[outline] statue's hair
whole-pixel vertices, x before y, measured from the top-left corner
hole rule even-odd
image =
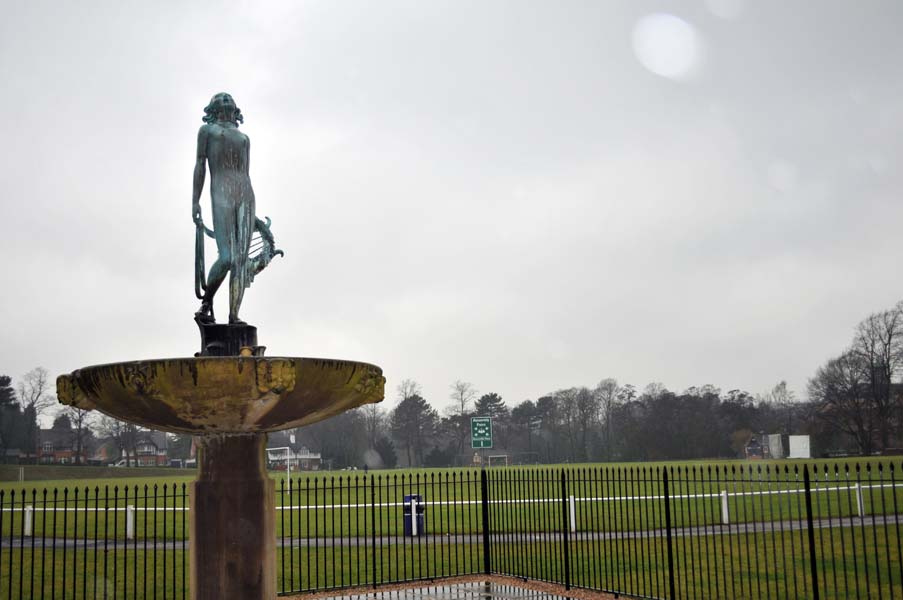
[[[206,123],[215,123],[217,119],[214,104],[218,97],[224,95],[224,93],[220,93],[213,96],[208,104],[204,109],[205,114],[202,120]],[[243,123],[243,116],[240,109],[236,106],[233,115],[233,122],[236,126],[240,123]]]

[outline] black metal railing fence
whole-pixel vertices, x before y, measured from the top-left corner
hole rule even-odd
[[[582,588],[655,598],[903,598],[900,525],[903,484],[893,461],[860,464],[764,464],[588,466],[301,476],[277,482],[277,585],[281,593],[309,592],[474,574],[500,574]],[[188,500],[186,484],[0,490],[0,598],[185,598],[188,594]]]

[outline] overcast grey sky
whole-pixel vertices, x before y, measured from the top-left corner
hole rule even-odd
[[[5,134],[0,172],[0,249],[5,261],[0,308],[0,372],[16,377],[41,364],[54,375],[94,363],[190,355],[197,350],[190,204],[196,135],[205,104],[219,90],[232,93],[245,116],[259,216],[268,215],[284,256],[256,279],[241,310],[271,354],[356,359],[378,364],[386,371],[389,407],[400,379],[415,378],[436,407],[448,403],[449,382],[461,378],[511,404],[610,376],[639,387],[656,380],[675,390],[705,383],[762,393],[783,378],[800,395],[817,366],[846,347],[857,321],[902,299],[903,3],[891,1],[601,1],[480,2],[4,2],[0,34],[1,110]],[[217,314],[227,313],[225,292],[218,297]],[[209,191],[201,204],[209,217]]]

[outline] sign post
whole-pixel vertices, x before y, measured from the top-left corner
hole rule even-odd
[[[480,449],[493,448],[492,431],[492,426],[491,417],[471,417],[471,427],[472,449]]]

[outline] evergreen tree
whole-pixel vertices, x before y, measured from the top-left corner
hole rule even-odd
[[[495,393],[488,393],[480,397],[477,401],[475,407],[475,415],[480,416],[485,416],[500,420],[508,418],[508,409],[501,396]]]
[[[10,376],[0,375],[0,461],[4,457],[7,449],[19,447],[23,431],[22,422],[22,416],[16,400],[16,394]]]
[[[11,377],[4,375],[0,375],[0,408],[15,405],[16,401],[16,394],[11,382]]]
[[[423,464],[424,450],[435,430],[438,419],[438,413],[420,396],[415,394],[402,401],[394,410],[391,417],[391,429],[396,439],[405,450],[409,466]]]

